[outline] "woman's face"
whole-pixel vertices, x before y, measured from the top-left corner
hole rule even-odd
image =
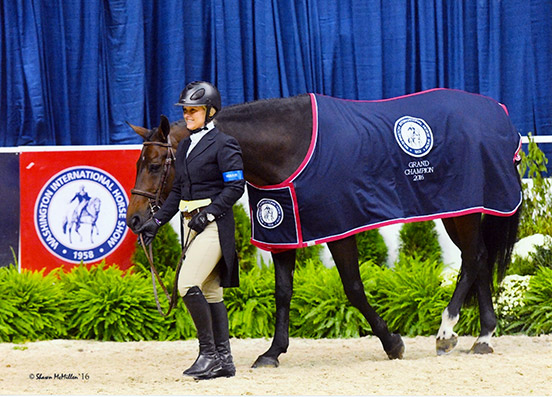
[[[203,127],[205,122],[206,112],[206,108],[203,106],[191,106],[189,107],[184,107],[183,110],[184,118],[186,122],[186,125],[189,130],[194,130]]]

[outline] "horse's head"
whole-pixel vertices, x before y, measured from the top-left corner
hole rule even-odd
[[[128,205],[126,223],[131,230],[135,231],[154,214],[169,194],[174,177],[174,161],[178,142],[190,134],[183,123],[179,122],[170,125],[168,119],[162,115],[159,127],[151,130],[129,124],[132,129],[144,139],[142,151],[136,165],[136,178],[134,187],[131,191],[131,197]]]

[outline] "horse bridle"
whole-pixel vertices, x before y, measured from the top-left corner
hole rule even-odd
[[[131,194],[139,195],[148,198],[148,202],[151,215],[152,216],[159,210],[164,200],[161,195],[165,188],[171,167],[176,158],[169,138],[169,142],[165,143],[161,142],[149,141],[143,143],[144,150],[146,146],[158,146],[167,148],[167,153],[159,183],[156,189],[153,193],[135,188],[131,189]]]
[[[150,269],[153,286],[154,295],[158,312],[164,317],[168,316],[172,309],[176,307],[178,294],[177,287],[177,281],[181,266],[187,249],[191,241],[188,234],[186,240],[187,243],[183,245],[182,255],[175,271],[175,278],[171,296],[154,266],[152,244],[149,245],[149,250],[147,250],[141,233],[139,239],[147,259],[150,265]],[[176,159],[169,137],[169,142],[165,143],[161,142],[149,141],[144,142],[142,146],[158,146],[167,148],[167,153],[159,183],[156,189],[153,193],[135,188],[131,189],[131,194],[139,195],[147,198],[150,210],[150,215],[152,218],[160,208],[164,200],[161,195],[165,188],[170,170],[173,163]],[[155,280],[156,278],[169,302],[168,312],[163,312],[159,300]]]

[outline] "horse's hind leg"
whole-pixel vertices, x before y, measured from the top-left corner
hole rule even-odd
[[[353,306],[357,308],[365,317],[369,323],[374,333],[380,340],[386,353],[390,359],[402,358],[405,348],[401,337],[397,334],[391,334],[386,323],[376,312],[368,302],[364,291],[364,287],[360,275],[358,259],[358,251],[356,243],[356,238],[354,235],[344,239],[328,243],[328,246],[333,257],[340,275],[346,295]]]
[[[436,343],[437,354],[440,355],[450,352],[457,344],[457,335],[453,330],[459,319],[460,310],[482,266],[486,261],[486,251],[481,234],[480,224],[481,220],[481,214],[473,214],[455,218],[444,219],[443,223],[449,235],[455,244],[460,248],[462,255],[461,273],[459,278],[451,300],[442,315],[441,325],[437,334]]]
[[[480,314],[480,319],[481,329],[480,334],[471,349],[471,352],[477,354],[484,354],[493,353],[493,349],[491,343],[491,339],[496,328],[497,322],[496,316],[493,308],[492,297],[490,286],[490,277],[492,277],[490,270],[487,266],[483,266],[475,282]]]
[[[93,238],[94,232],[95,229],[96,231],[96,235],[99,235],[99,231],[97,225],[96,226],[96,221],[93,221],[91,224],[90,236],[90,240],[93,245],[94,242]]]
[[[252,366],[253,368],[262,367],[279,367],[279,362],[278,358],[281,353],[285,353],[289,345],[289,322],[290,304],[293,291],[293,274],[295,266],[296,250],[290,250],[272,255],[275,268],[275,295],[276,311],[275,332],[271,346],[265,353],[259,356]]]

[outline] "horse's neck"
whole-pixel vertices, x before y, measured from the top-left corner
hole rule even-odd
[[[306,96],[276,99],[255,102],[231,107],[224,109],[217,118],[217,127],[223,132],[236,138],[242,150],[244,163],[244,171],[246,180],[256,185],[262,186],[279,184],[295,172],[303,160],[309,148],[312,135],[312,115],[310,97]]]
[[[179,143],[182,139],[188,138],[190,134],[186,127],[185,128],[185,123],[181,123],[180,121],[171,126],[171,130],[168,139],[172,146],[175,151],[175,153]]]

